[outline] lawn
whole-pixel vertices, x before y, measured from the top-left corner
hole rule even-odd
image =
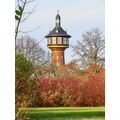
[[[103,120],[105,119],[104,115],[105,117],[105,111],[104,107],[54,107],[50,108],[23,108],[20,110],[25,111],[26,116],[30,118],[32,119],[30,120]]]

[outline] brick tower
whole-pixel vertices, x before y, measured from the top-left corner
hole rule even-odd
[[[69,47],[69,39],[71,36],[67,34],[67,32],[62,29],[61,24],[61,19],[59,13],[59,12],[58,10],[56,17],[56,21],[55,28],[51,31],[50,31],[48,35],[44,36],[47,38],[47,44],[48,48],[50,48],[52,52],[52,63],[55,63],[57,66],[62,67],[64,66],[65,62],[64,53],[65,49]]]

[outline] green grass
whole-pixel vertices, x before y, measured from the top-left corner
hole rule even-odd
[[[50,108],[23,108],[20,110],[25,111],[25,115],[30,118],[32,119],[30,120],[104,120],[105,112],[104,107],[54,107]]]

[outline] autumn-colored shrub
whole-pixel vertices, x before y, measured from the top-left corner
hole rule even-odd
[[[104,104],[104,76],[97,74],[99,75],[92,75],[81,77],[73,77],[57,78],[43,77],[45,76],[40,77],[37,83],[37,84],[39,87],[37,95],[36,103],[35,106],[49,107],[54,106],[103,106]]]
[[[101,66],[97,64],[94,64],[90,66],[82,72],[85,74],[98,74],[106,72],[105,71],[105,69],[101,67]]]
[[[81,104],[83,106],[104,106],[105,102],[105,85],[104,76],[100,76],[102,75],[100,74],[96,75],[91,75],[87,77],[87,81],[84,85],[84,93],[83,100]]]

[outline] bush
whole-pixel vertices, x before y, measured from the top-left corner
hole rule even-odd
[[[88,76],[86,84],[84,86],[84,93],[83,100],[81,104],[83,106],[104,106],[105,102],[105,86],[104,77],[99,74],[100,75],[92,75]]]
[[[40,77],[37,83],[37,84],[39,87],[37,94],[36,104],[34,105],[40,107],[40,106],[44,107],[67,106],[103,106],[104,104],[104,94],[105,90],[104,85],[104,76],[100,75],[89,75],[81,77],[72,77],[58,78],[54,79],[56,78],[44,77],[45,76]]]
[[[16,83],[15,88],[15,93],[16,107],[26,107],[30,105],[34,95],[34,90],[33,88],[36,83],[29,78],[32,73],[33,69],[33,67],[32,63],[25,58],[23,54],[17,54],[16,57],[16,66],[15,73],[16,71],[15,76],[16,74],[15,78],[16,76],[15,85]]]

